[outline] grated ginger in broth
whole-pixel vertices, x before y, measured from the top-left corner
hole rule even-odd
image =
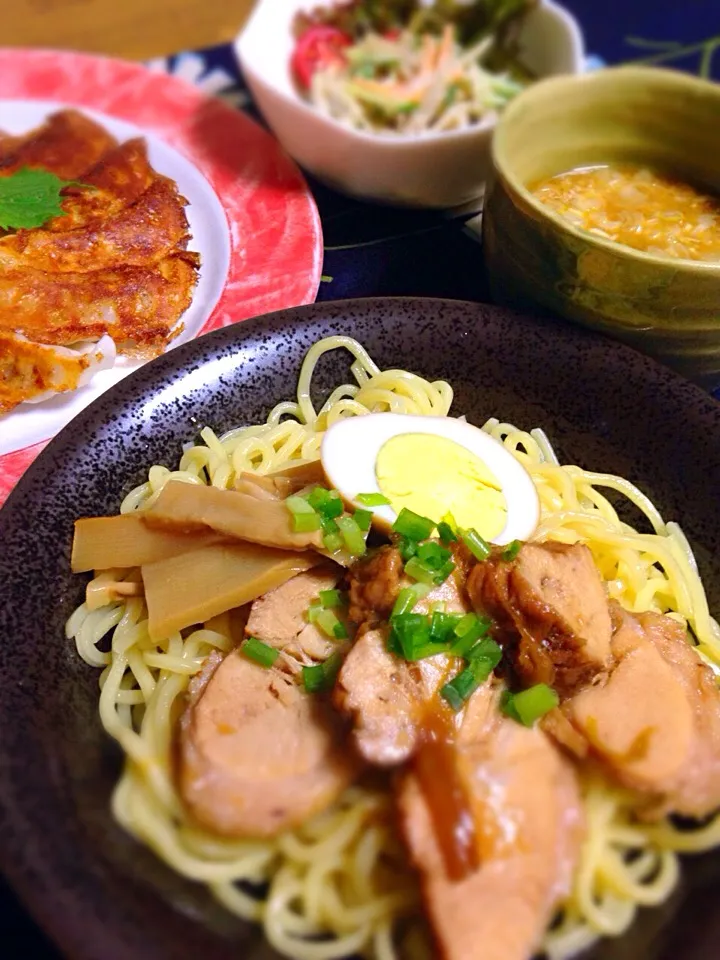
[[[680,259],[712,261],[720,260],[720,199],[697,189],[688,183],[646,167],[628,164],[618,164],[578,168],[543,180],[530,190],[536,198],[577,227],[607,239],[648,253]]]

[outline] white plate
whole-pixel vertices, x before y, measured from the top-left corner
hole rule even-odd
[[[79,110],[99,123],[121,142],[142,135],[148,144],[148,156],[153,169],[175,181],[181,194],[189,201],[186,210],[192,237],[187,248],[201,255],[200,277],[190,306],[181,319],[185,329],[172,342],[168,349],[197,336],[223,291],[230,258],[230,242],[227,219],[219,199],[205,177],[183,156],[156,136],[132,124],[78,105]],[[144,362],[119,356],[113,368],[98,372],[87,385],[75,391],[57,395],[43,402],[22,404],[0,420],[0,456],[30,446],[55,434],[100,394],[139,367]],[[49,114],[74,105],[49,101],[0,100],[0,129],[11,134],[22,134],[41,124]]]

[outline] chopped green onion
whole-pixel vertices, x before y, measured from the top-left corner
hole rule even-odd
[[[454,633],[456,638],[449,651],[454,655],[463,657],[468,655],[480,637],[487,633],[492,622],[487,618],[481,618],[473,613],[467,613],[459,622],[455,628]]]
[[[313,600],[309,605],[307,611],[307,618],[310,623],[315,622],[319,614],[323,609],[323,605],[321,601],[317,600]]]
[[[413,661],[442,652],[443,647],[430,641],[430,622],[427,616],[420,614],[406,613],[394,617],[391,621],[391,630],[389,642],[390,649],[401,654],[407,660]]]
[[[372,521],[372,512],[364,510],[356,510],[353,515],[353,518],[362,532],[366,532],[370,529]]]
[[[310,532],[320,529],[321,523],[321,519],[310,504],[304,498],[297,496],[291,496],[286,499],[285,503],[293,518],[293,532]]]
[[[451,557],[450,551],[443,548],[435,541],[431,540],[420,544],[417,549],[417,556],[421,560],[430,568],[438,571]]]
[[[320,530],[321,526],[321,518],[317,513],[307,514],[298,513],[293,515],[292,521],[293,531],[297,533],[306,532],[310,532]]]
[[[355,501],[363,506],[370,507],[376,507],[380,506],[391,505],[391,501],[384,495],[380,493],[370,493],[366,494],[358,494],[354,499]]]
[[[511,542],[502,553],[502,559],[505,561],[512,561],[517,557],[522,545],[521,541],[516,539]]]
[[[485,560],[490,554],[490,546],[473,528],[461,531],[461,538],[474,557],[479,561]]]
[[[441,585],[455,569],[455,564],[452,560],[448,560],[435,574],[434,581],[435,585]]]
[[[417,556],[413,556],[405,565],[405,573],[413,579],[429,585],[434,584],[436,575],[435,571],[431,569],[422,561]]]
[[[466,636],[456,639],[452,644],[450,648],[450,653],[455,656],[463,657],[467,657],[479,638],[480,634],[474,631]]]
[[[413,647],[411,656],[406,656],[406,659],[413,662],[443,653],[447,653],[447,649],[445,645],[436,644],[431,641],[420,643]]]
[[[501,709],[505,714],[523,725],[530,727],[539,719],[559,704],[559,698],[556,692],[549,686],[541,683],[521,692],[513,694],[508,691],[504,692],[501,699]]]
[[[337,607],[343,605],[345,598],[339,589],[328,589],[319,592],[319,600],[322,607],[327,608]]]
[[[458,711],[478,687],[482,681],[477,678],[472,668],[468,667],[459,674],[451,681],[441,688],[440,693],[453,710]]]
[[[340,533],[328,533],[323,536],[323,543],[326,549],[330,553],[335,553],[342,549],[343,543],[343,539]]]
[[[432,616],[431,622],[430,635],[432,641],[438,643],[446,643],[450,641],[454,634],[455,629],[462,618],[462,614],[450,613],[435,611]]]
[[[343,514],[343,504],[339,493],[335,490],[328,490],[322,487],[316,486],[307,497],[307,502],[319,513],[327,519],[332,519]]]
[[[432,533],[435,523],[430,519],[423,517],[404,507],[400,512],[393,525],[393,531],[399,534],[417,542],[428,539]]]
[[[494,641],[487,639],[483,639],[477,643],[475,647],[468,653],[468,669],[470,669],[479,683],[485,682],[498,664],[502,658],[502,650]]]
[[[311,666],[306,666],[302,668],[302,677],[305,688],[308,693],[322,692],[331,688],[339,671],[343,658],[341,653],[337,652],[329,657],[324,663]]]
[[[328,518],[321,515],[321,526],[324,534],[339,533],[339,528],[334,518]]]
[[[403,536],[399,537],[396,545],[403,561],[406,562],[414,556],[416,555],[418,543]]]
[[[290,496],[285,500],[285,504],[290,512],[294,515],[316,515],[316,512],[312,505],[305,499],[299,496]]]
[[[437,527],[439,536],[442,543],[447,544],[457,541],[457,537],[451,526],[446,521],[441,521]]]
[[[362,531],[356,522],[352,517],[342,516],[337,518],[336,522],[340,531],[343,540],[350,554],[354,556],[362,556],[366,551],[366,544]]]
[[[457,537],[458,531],[459,530],[458,525],[452,513],[449,510],[441,519],[451,530]]]
[[[474,629],[479,620],[478,616],[474,613],[467,613],[462,616],[457,625],[454,632],[457,637],[462,638],[464,637]]]
[[[330,609],[323,609],[316,614],[313,621],[325,634],[334,639],[346,639],[348,635],[345,625],[339,620],[334,612]]]
[[[490,664],[490,669],[493,670],[500,662],[502,658],[502,648],[495,641],[488,637],[484,637],[477,642],[471,649],[468,654],[468,658],[471,664],[482,661]]]
[[[245,656],[262,666],[267,668],[272,667],[279,655],[279,651],[254,637],[250,637],[241,644],[240,649]]]
[[[424,597],[431,590],[428,585],[421,583],[416,583],[408,587],[402,589],[399,593],[392,610],[390,618],[405,614],[410,613],[418,601]]]
[[[343,540],[338,525],[334,519],[321,516],[321,527],[323,531],[323,542],[326,548],[329,552],[334,553],[342,549],[343,545]]]

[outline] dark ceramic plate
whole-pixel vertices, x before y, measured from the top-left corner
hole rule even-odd
[[[31,468],[0,514],[0,854],[3,869],[33,914],[69,957],[85,960],[172,960],[179,958],[267,960],[272,956],[258,931],[229,918],[200,888],[180,880],[115,826],[108,809],[109,796],[119,768],[119,754],[101,731],[97,716],[97,673],[80,661],[62,633],[65,620],[80,599],[84,584],[68,572],[72,522],[81,515],[115,513],[123,494],[144,478],[149,464],[176,462],[183,444],[207,423],[217,430],[262,419],[275,402],[292,396],[303,353],[318,339],[336,331],[356,336],[383,367],[399,366],[451,381],[457,392],[454,410],[479,424],[493,414],[524,427],[543,426],[564,459],[595,469],[617,472],[640,484],[669,517],[679,519],[697,550],[714,609],[720,609],[720,510],[720,407],[697,388],[631,350],[575,328],[524,318],[487,306],[442,301],[363,300],[286,311],[205,336],[144,367],[93,404],[60,434]],[[720,956],[720,857],[707,855],[688,864],[682,889],[662,910],[646,911],[627,937],[594,950],[595,960],[698,960]],[[317,386],[323,390],[347,376],[346,359],[336,355],[318,368]]]

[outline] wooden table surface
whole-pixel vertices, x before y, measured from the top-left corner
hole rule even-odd
[[[0,31],[0,45],[9,46],[25,45],[74,49],[141,59],[225,42],[234,37],[253,5],[253,0],[5,0]]]

